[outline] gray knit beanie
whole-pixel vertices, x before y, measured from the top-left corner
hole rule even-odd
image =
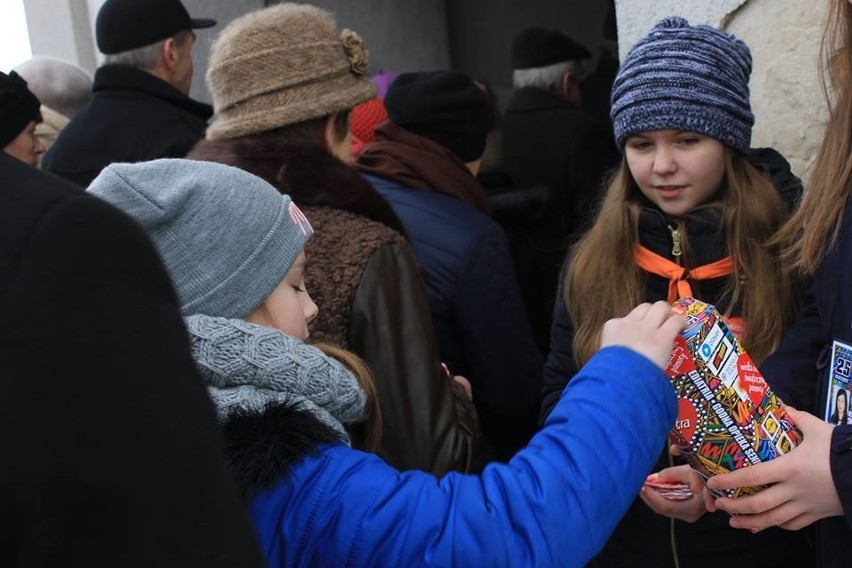
[[[265,181],[240,169],[215,163],[177,159],[164,159],[149,162],[113,164],[104,169],[86,190],[125,212],[143,226],[158,250],[177,290],[183,315],[203,314],[233,318],[245,318],[267,298],[283,279],[313,231],[306,218],[288,196],[281,194]]]
[[[363,75],[367,72],[368,53],[360,36],[348,29],[338,35],[333,18],[328,12],[309,5],[283,3],[247,14],[230,23],[212,45],[207,74],[208,88],[212,95],[215,115],[206,133],[208,139],[232,138],[265,131],[347,110],[375,96],[377,87]]]
[[[714,138],[741,152],[749,150],[754,116],[751,111],[748,84],[752,66],[751,54],[746,44],[734,36],[705,25],[692,26],[682,17],[670,17],[659,22],[650,33],[631,49],[619,70],[613,86],[611,115],[617,144],[621,149],[629,136],[643,132],[672,129],[698,132]]]

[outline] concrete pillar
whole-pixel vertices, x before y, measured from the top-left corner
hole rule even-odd
[[[24,3],[33,55],[41,55],[52,56],[72,62],[91,72],[96,68],[98,61],[94,38],[94,18],[101,0],[24,0]]]
[[[753,147],[774,147],[789,160],[795,173],[807,181],[820,142],[827,117],[827,111],[819,78],[819,43],[824,23],[827,0],[715,0],[711,2],[684,2],[680,0],[616,0],[620,53],[623,58],[632,45],[649,31],[658,20],[671,15],[683,16],[693,24],[709,24],[734,34],[749,44],[753,58],[753,70],[750,85],[752,106],[756,119],[752,142]]]

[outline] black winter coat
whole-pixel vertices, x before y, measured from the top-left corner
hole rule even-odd
[[[712,568],[735,557],[743,566],[768,567],[785,563],[792,566],[812,566],[812,553],[806,532],[792,533],[778,528],[765,530],[755,534],[729,527],[727,512],[706,513],[697,523],[685,523],[656,514],[637,497],[601,553],[589,566],[608,568],[634,566],[675,567],[675,554],[682,568]],[[680,220],[670,218],[653,205],[642,210],[639,223],[639,242],[657,254],[673,261],[670,227],[680,226],[681,231],[686,231],[691,253],[689,266],[699,266],[719,260],[728,254],[720,228],[720,211],[713,207],[699,207]],[[545,364],[542,415],[543,422],[557,402],[565,385],[578,371],[573,358],[573,327],[560,291],[554,311],[550,353]],[[751,152],[748,158],[771,176],[786,203],[794,204],[801,194],[802,184],[792,174],[785,160],[775,151],[763,149]],[[723,313],[731,306],[725,290],[729,277],[691,282],[695,296],[717,306]],[[668,280],[660,276],[647,274],[645,301],[667,300]],[[682,463],[669,456],[664,440],[660,440],[662,452],[654,471]],[[742,316],[737,306],[733,306],[732,316]]]
[[[0,385],[0,429],[3,441],[0,462],[0,566],[262,566],[258,549],[245,513],[227,473],[214,412],[195,367],[174,292],[158,256],[142,230],[119,211],[72,186],[0,153],[0,325]]]
[[[62,131],[53,146],[43,158],[43,168],[85,188],[107,165],[117,162],[137,162],[163,158],[183,158],[194,144],[204,136],[208,120],[212,115],[212,107],[188,97],[164,81],[146,72],[124,65],[104,65],[95,72],[92,98]]]
[[[786,403],[822,418],[826,416],[829,372],[830,350],[834,339],[852,346],[852,297],[849,293],[849,284],[852,280],[852,202],[847,202],[845,215],[837,241],[827,254],[806,295],[805,308],[799,320],[787,333],[781,346],[761,364],[761,371],[769,384]],[[824,519],[815,524],[818,565],[822,568],[839,568],[849,566],[849,544],[852,540],[852,425],[839,425],[834,428],[831,443],[830,463],[833,480],[844,511],[844,516]]]
[[[605,126],[587,112],[574,106],[558,94],[531,87],[515,90],[510,100],[501,121],[503,145],[503,170],[510,176],[516,187],[522,188],[543,185],[549,188],[554,202],[560,209],[566,234],[579,229],[599,196],[603,177],[606,171],[617,163],[618,152]]]
[[[494,217],[507,232],[514,260],[518,268],[518,278],[535,336],[542,349],[546,350],[560,266],[571,241],[592,219],[592,211],[600,196],[602,183],[607,171],[617,163],[618,153],[607,125],[557,94],[537,88],[528,87],[515,90],[501,120],[503,151],[502,169],[516,189],[514,193],[532,195],[544,188],[549,195],[540,207],[525,207],[522,201],[514,208],[494,209]]]

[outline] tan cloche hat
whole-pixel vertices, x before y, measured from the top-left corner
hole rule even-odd
[[[338,34],[332,14],[313,6],[302,4],[284,3],[250,13],[231,22],[213,43],[206,78],[213,100],[215,115],[207,131],[207,139],[231,138],[265,131],[346,110],[375,96],[377,88],[363,75],[367,72],[368,52],[360,35],[347,29]]]

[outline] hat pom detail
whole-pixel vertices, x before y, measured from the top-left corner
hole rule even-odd
[[[343,45],[344,51],[349,61],[351,71],[357,76],[364,75],[367,71],[369,60],[369,51],[366,49],[364,40],[356,31],[345,29],[340,33],[340,38]]]
[[[690,26],[688,21],[682,17],[676,16],[670,16],[659,21],[655,28],[662,29],[670,29],[687,28]]]

